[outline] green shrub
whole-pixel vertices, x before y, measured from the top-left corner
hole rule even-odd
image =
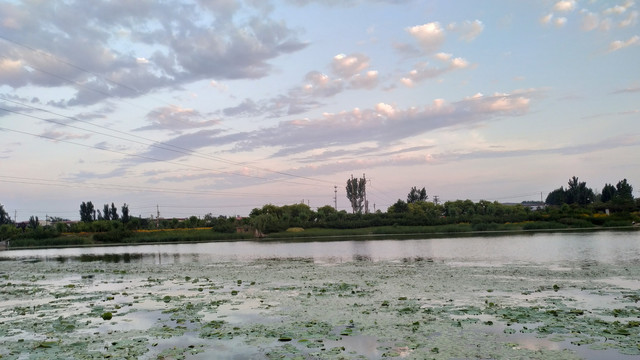
[[[606,227],[624,227],[631,226],[632,224],[632,222],[628,220],[608,220],[604,222],[603,226]]]
[[[541,222],[537,222],[525,223],[523,226],[523,230],[535,230],[560,229],[564,229],[568,227],[567,225],[552,221],[548,222],[544,221],[539,221]]]
[[[73,246],[86,245],[92,244],[91,240],[87,237],[72,237],[62,236],[57,238],[37,239],[29,238],[21,239],[17,239],[11,240],[10,245],[11,248],[20,248],[43,247]]]
[[[588,221],[583,219],[569,218],[563,218],[558,221],[562,224],[563,224],[567,225],[572,228],[588,228],[596,226],[592,223]]]
[[[133,234],[131,231],[118,230],[112,231],[100,233],[93,234],[93,240],[96,241],[106,243],[118,243],[127,242],[127,239],[131,237]]]
[[[487,223],[481,222],[483,223],[477,223],[472,225],[473,232],[474,231],[495,231],[499,229],[499,228],[498,224],[494,223]]]

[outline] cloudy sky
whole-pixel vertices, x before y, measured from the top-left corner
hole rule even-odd
[[[384,210],[398,199],[405,199],[412,186],[425,187],[431,200],[437,195],[440,201],[463,199],[514,202],[539,199],[577,175],[598,193],[604,185],[626,178],[640,193],[640,5],[631,0],[613,1],[409,0],[172,0],[163,1],[93,0],[4,0],[0,7],[0,204],[20,221],[47,215],[77,219],[80,202],[128,204],[132,215],[150,216],[159,207],[161,216],[218,215],[247,215],[251,209],[268,203],[283,205],[304,201],[313,208],[333,204],[336,187],[338,209],[349,209],[344,187],[349,176],[367,177],[370,208]]]

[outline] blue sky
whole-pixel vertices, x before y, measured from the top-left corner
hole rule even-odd
[[[349,210],[344,188],[349,177],[367,175],[370,207],[382,210],[406,196],[412,186],[425,187],[431,200],[436,194],[441,201],[463,199],[514,202],[540,199],[576,175],[598,193],[606,183],[615,183],[625,178],[639,190],[640,44],[639,5],[632,1],[509,1],[331,0],[68,1],[3,1],[0,5],[0,203],[21,221],[32,215],[77,219],[80,202],[128,204],[133,215],[150,216],[159,205],[161,216],[216,215],[247,215],[251,209],[269,203],[281,205],[304,201],[314,208],[332,204],[336,185],[338,208]]]

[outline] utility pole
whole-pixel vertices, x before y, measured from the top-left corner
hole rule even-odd
[[[159,206],[157,203],[157,211],[156,224],[156,228],[159,229],[159,217],[160,215],[159,210]]]
[[[368,208],[368,203],[366,193],[366,186],[367,182],[366,181],[366,177],[364,173],[363,173],[364,191],[364,203],[365,209],[364,209],[365,214],[367,214],[369,213]]]
[[[440,196],[436,195],[435,194],[434,199],[433,201],[435,205],[438,205],[439,203],[439,197]]]
[[[337,186],[334,185],[334,208],[337,212]]]

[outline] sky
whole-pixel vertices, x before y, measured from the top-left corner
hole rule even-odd
[[[0,2],[0,202],[11,217],[23,222],[31,216],[79,219],[79,204],[90,201],[100,210],[103,204],[128,205],[131,215],[169,217],[246,215],[265,204],[284,205],[304,202],[314,209],[328,205],[351,211],[344,186],[350,177],[366,177],[369,211],[381,210],[406,197],[412,187],[425,188],[430,199],[517,202],[542,199],[576,175],[598,194],[604,185],[627,179],[640,198],[640,5],[634,1],[390,0],[179,0],[154,1],[6,0]]]

